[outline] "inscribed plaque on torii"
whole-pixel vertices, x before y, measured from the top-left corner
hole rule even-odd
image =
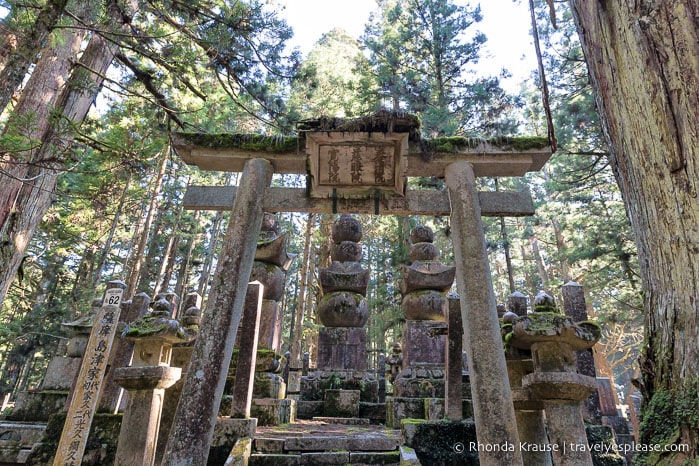
[[[306,136],[306,148],[309,159],[311,179],[311,196],[316,197],[325,197],[336,196],[346,198],[354,198],[375,196],[377,191],[404,194],[405,177],[408,149],[408,133],[394,133],[308,132]]]

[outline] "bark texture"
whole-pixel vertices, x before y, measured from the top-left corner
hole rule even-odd
[[[32,156],[25,181],[18,193],[11,213],[2,228],[3,240],[0,244],[0,302],[4,298],[23,258],[27,246],[44,215],[50,206],[58,177],[68,159],[67,154],[74,140],[72,127],[81,124],[100,89],[106,72],[114,57],[117,47],[97,34],[93,34],[79,62],[75,66],[69,79],[56,102],[54,111],[57,116],[42,134],[39,148]],[[112,25],[114,31],[121,31],[138,8],[137,2],[122,2],[110,1],[107,8],[109,17],[113,20]]]
[[[688,443],[693,450],[678,459],[697,457],[697,413],[681,415],[676,408],[697,392],[699,365],[699,204],[697,197],[699,178],[698,157],[699,139],[699,0],[671,0],[626,2],[570,0],[596,95],[596,99],[610,144],[610,157],[636,238],[645,296],[645,344],[641,359],[642,381],[646,420],[656,415],[675,424],[665,434],[667,442]],[[660,439],[660,433],[648,422],[641,426],[641,440]],[[657,412],[661,398],[669,397],[673,402],[664,404],[666,412]],[[663,463],[676,460],[664,454],[651,461]]]

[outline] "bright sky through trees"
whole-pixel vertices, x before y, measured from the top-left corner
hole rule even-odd
[[[536,68],[534,49],[530,35],[530,20],[528,3],[521,0],[484,0],[480,2],[483,20],[474,27],[486,34],[488,40],[484,46],[482,56],[477,67],[482,75],[496,75],[502,68],[506,68],[512,73],[513,77],[502,82],[503,87],[511,91],[517,91],[521,82]],[[325,33],[336,27],[342,28],[355,37],[359,37],[363,32],[370,13],[376,9],[376,0],[278,0],[278,4],[286,7],[280,14],[294,30],[294,37],[291,41],[291,46],[297,46],[306,55],[315,42]],[[455,0],[455,4],[467,4],[467,0]]]

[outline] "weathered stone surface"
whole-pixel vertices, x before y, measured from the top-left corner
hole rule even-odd
[[[394,465],[400,463],[400,451],[382,452],[373,452],[351,451],[349,455],[349,460],[350,464],[369,464],[374,465],[389,464]]]
[[[328,389],[324,391],[324,408],[323,415],[329,417],[358,417],[359,413],[359,408],[360,390]]]
[[[319,279],[324,293],[329,293],[335,291],[351,291],[366,296],[366,291],[369,279],[369,270],[364,270],[358,262],[341,262],[335,261],[328,268],[319,268]]]
[[[114,379],[117,384],[127,390],[146,390],[163,389],[168,388],[178,381],[181,376],[181,368],[165,366],[138,366],[136,367],[124,367],[116,369]]]
[[[416,455],[415,450],[409,447],[405,446],[401,446],[399,450],[400,456],[400,466],[420,466],[421,464]]]
[[[587,447],[587,436],[582,418],[580,406],[580,401],[584,399],[589,395],[589,391],[585,391],[583,397],[578,397],[576,401],[544,401],[546,415],[548,436],[552,445],[557,445],[552,451],[553,465],[586,465],[593,464],[591,454]],[[571,446],[578,446],[572,449]]]
[[[462,419],[463,411],[462,407],[463,385],[463,376],[462,372],[463,360],[463,330],[462,319],[459,300],[455,298],[448,298],[448,331],[447,342],[445,346],[446,353],[445,360],[446,364],[445,371],[446,378],[445,385],[445,417],[450,420],[454,421],[458,421]]]
[[[361,294],[348,291],[338,291],[325,294],[318,305],[318,316],[321,322],[327,327],[364,327],[368,318],[368,307],[365,299]]]
[[[47,422],[50,416],[63,411],[69,391],[38,391],[20,392],[17,397],[14,409],[7,415],[7,419],[13,421],[32,422]]]
[[[376,199],[344,199],[312,198],[308,196],[306,188],[290,188],[272,187],[267,190],[263,201],[265,210],[280,212],[290,211],[331,214],[335,211],[347,212],[357,214],[376,214]],[[379,215],[411,215],[444,216],[451,214],[447,192],[436,190],[407,190],[404,195],[400,195],[382,197],[378,202]],[[490,217],[506,216],[511,217],[532,216],[535,212],[533,202],[530,194],[526,192],[478,192],[483,216]],[[236,196],[237,190],[236,186],[189,186],[183,199],[183,208],[193,210],[211,210],[224,211],[229,209]]]
[[[217,420],[206,464],[209,466],[223,466],[226,462],[235,446],[242,440],[250,439],[254,438],[255,429],[257,424],[257,419],[234,419],[226,417],[219,417]]]
[[[400,290],[403,295],[418,290],[435,290],[445,292],[449,290],[453,283],[456,269],[452,266],[446,266],[436,261],[425,262],[417,261],[408,266],[403,266],[403,277],[400,283]]]
[[[302,453],[301,458],[302,464],[311,466],[312,465],[343,465],[349,463],[349,452],[333,451],[327,451],[325,452],[316,452]]]
[[[251,407],[251,417],[257,418],[259,426],[288,424],[294,422],[296,417],[296,404],[295,400],[289,399],[274,399],[268,398],[266,399],[253,399]]]
[[[263,300],[262,305],[258,343],[258,351],[264,349],[279,352],[281,348],[281,332],[282,310],[279,302],[271,300]]]
[[[284,272],[280,267],[272,264],[256,261],[253,264],[250,281],[259,281],[264,287],[264,292],[263,299],[276,301],[280,301],[283,295],[286,276]]]
[[[318,370],[326,371],[343,370],[356,370],[361,371],[366,370],[366,329],[359,327],[328,327],[319,329],[318,344],[318,357],[317,366]]]
[[[280,399],[284,398],[286,390],[286,386],[281,376],[267,372],[256,372],[253,389],[253,399],[258,398],[265,398]]]
[[[288,253],[287,248],[288,235],[287,233],[269,240],[262,239],[258,240],[255,260],[258,261],[275,265],[286,271],[290,267],[291,263],[295,256]],[[272,232],[276,235],[279,232]],[[268,216],[272,214],[264,214]]]
[[[333,242],[338,243],[345,241],[358,242],[361,240],[363,232],[361,224],[357,218],[347,214],[342,214],[333,224],[331,233]]]
[[[508,296],[507,303],[507,310],[519,316],[523,316],[527,314],[527,303],[528,299],[527,296],[519,292],[516,291]]]
[[[348,440],[348,449],[353,451],[357,450],[367,452],[396,450],[402,442],[402,438],[397,435],[391,435],[384,433],[370,433],[357,433],[350,436]]]
[[[546,432],[542,405],[540,410],[516,410],[517,425],[520,438],[520,441],[527,445],[538,446],[535,448],[521,448],[524,464],[531,465],[552,466],[551,452],[545,451],[549,444],[549,440]]]
[[[272,454],[262,453],[264,454],[255,453],[250,456],[248,466],[300,466],[302,463],[300,454],[293,455],[291,454]]]
[[[418,225],[411,230],[409,238],[411,243],[413,244],[426,242],[427,243],[433,243],[434,239],[434,234],[431,228],[423,225]]]
[[[522,381],[523,387],[528,389],[534,398],[545,400],[570,400],[581,401],[588,397],[592,390],[598,386],[596,380],[590,377],[575,373],[569,372],[534,372],[525,376]]]
[[[83,456],[82,466],[102,466],[110,464],[114,464],[118,438],[122,419],[121,415],[104,414],[98,413],[94,417],[89,433],[85,452]],[[26,464],[37,466],[52,466],[58,446],[59,440],[65,423],[66,413],[62,412],[51,416],[45,430],[45,434],[40,443],[34,448],[26,459]]]
[[[319,416],[315,416],[312,421],[323,422],[329,424],[345,425],[358,426],[367,426],[370,424],[369,419],[364,418],[350,417],[337,417]],[[362,403],[360,403],[360,411],[361,407]]]
[[[253,391],[261,310],[265,287],[258,282],[253,282],[248,285],[241,321],[241,332],[239,338],[239,349],[236,373],[233,389],[233,399],[231,413],[232,418],[249,418]]]
[[[386,414],[386,406],[385,402],[374,403],[366,402],[360,402],[360,410],[359,414],[360,418],[368,419],[371,423],[385,424]]]
[[[478,451],[471,451],[470,446],[472,442],[476,442],[476,429],[474,423],[467,421],[456,422],[448,421],[441,422],[427,422],[418,424],[411,442],[406,444],[414,449],[418,458],[423,465],[438,465],[442,466],[461,465],[479,465]],[[463,450],[454,446],[458,444],[463,445]]]
[[[403,358],[403,368],[421,364],[438,364],[443,365],[445,361],[446,340],[447,326],[444,322],[439,322],[428,320],[414,320],[406,322],[401,345]],[[445,305],[447,304],[446,298],[444,299]]]
[[[426,419],[424,398],[390,397],[390,402],[387,396],[387,426],[394,428],[400,428],[402,422],[411,419]]]
[[[284,447],[285,439],[281,438],[273,438],[261,437],[257,436],[254,440],[254,447],[257,452],[266,453],[283,453]]]
[[[434,365],[414,365],[401,371],[393,384],[394,388],[394,397],[404,397],[427,398],[444,397],[445,389],[444,370],[442,366]]]
[[[311,451],[334,450],[347,450],[348,442],[346,437],[336,436],[305,436],[303,437],[294,437],[286,439],[284,446],[284,450],[292,452],[297,451]]]
[[[599,327],[591,323],[584,322],[576,323],[569,317],[548,312],[542,313],[535,312],[517,318],[513,324],[514,335],[509,344],[516,348],[528,349],[535,343],[548,341],[567,344],[574,350],[581,350],[590,348],[601,338],[601,331]]]
[[[188,374],[184,385],[181,399],[163,460],[166,464],[181,466],[186,465],[199,466],[205,463],[214,429],[216,416],[223,392],[237,330],[242,314],[246,291],[255,255],[258,234],[263,218],[262,203],[263,194],[271,181],[272,169],[270,162],[260,159],[252,159],[247,161],[240,179],[241,184],[231,212],[231,220],[219,258],[199,336],[196,341]]]
[[[299,400],[296,404],[296,416],[300,419],[311,419],[315,417],[323,416],[323,401]]]
[[[323,392],[328,389],[360,390],[360,400],[364,402],[378,402],[378,381],[364,371],[342,370],[333,370],[331,371],[318,371],[311,373],[307,376],[302,377],[301,384],[302,399],[306,401],[318,401],[323,399]]]
[[[410,247],[409,256],[411,262],[422,261],[437,261],[439,258],[439,251],[435,245],[431,243],[423,242],[421,243],[415,243]]]
[[[494,444],[506,442],[516,445],[519,441],[504,355],[485,242],[480,206],[473,167],[468,161],[458,161],[449,165],[445,171],[445,180],[450,198],[452,239],[457,269],[456,276],[457,288],[460,296],[462,317],[472,387],[474,415],[477,423],[478,440],[484,444]],[[500,464],[523,465],[521,455],[518,451],[512,452],[483,452],[480,460],[485,464]]]
[[[360,262],[362,258],[362,245],[358,243],[350,241],[342,241],[342,242],[333,244],[331,248],[331,256],[333,261],[337,261],[346,262],[344,261]]]
[[[401,309],[409,320],[420,321],[435,321],[444,322],[446,319],[448,305],[446,297],[444,293],[433,290],[422,290],[413,292],[404,296],[401,305]]]
[[[612,386],[611,380],[609,378],[597,377],[597,390],[598,390],[601,407],[601,412],[602,416],[614,416],[618,415],[616,406],[617,402]]]

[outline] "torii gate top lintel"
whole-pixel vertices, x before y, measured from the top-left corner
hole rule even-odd
[[[272,188],[266,193],[265,210],[272,212],[289,211],[403,214],[444,215],[449,213],[449,203],[445,191],[406,191],[405,182],[408,177],[444,177],[449,165],[466,160],[472,165],[474,176],[521,176],[530,171],[539,171],[552,154],[548,139],[538,137],[505,137],[486,139],[455,137],[421,140],[417,132],[417,119],[408,115],[381,114],[358,120],[321,119],[302,122],[298,136],[293,137],[232,134],[174,133],[172,137],[175,149],[186,163],[207,170],[242,172],[246,161],[255,158],[269,160],[274,173],[309,175],[310,193],[298,188]],[[480,193],[484,216],[520,216],[533,214],[533,204],[528,193]],[[235,194],[235,187],[207,187],[191,186],[185,196],[185,208],[227,210]]]
[[[242,172],[244,163],[251,158],[264,158],[271,162],[276,174],[309,174],[308,151],[314,145],[309,146],[307,142],[330,136],[340,142],[345,138],[351,138],[358,142],[364,138],[367,142],[407,135],[408,133],[353,132],[348,131],[301,131],[297,137],[265,136],[254,134],[231,134],[173,133],[174,147],[184,161],[201,169],[231,172]],[[507,137],[484,139],[451,137],[416,141],[408,137],[405,150],[406,163],[404,175],[408,177],[443,177],[445,168],[453,162],[466,160],[473,164],[475,176],[499,177],[504,176],[522,176],[527,172],[540,170],[552,154],[551,147],[546,137]]]

